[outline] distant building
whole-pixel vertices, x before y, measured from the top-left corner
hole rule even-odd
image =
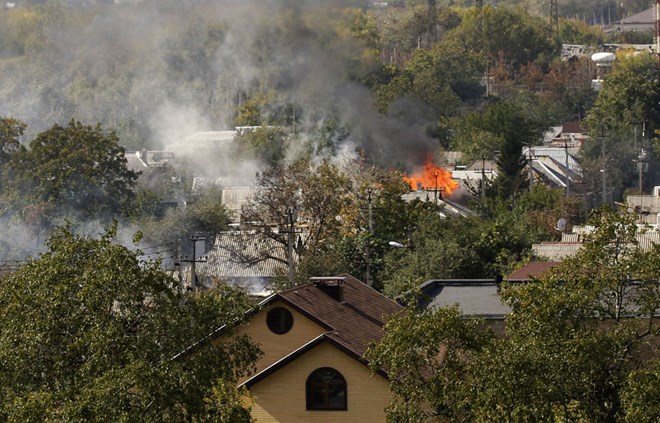
[[[647,31],[654,32],[656,27],[656,16],[655,7],[650,7],[650,8],[614,22],[613,27],[614,30],[623,32],[628,31]]]
[[[164,150],[174,152],[174,153],[187,156],[194,155],[205,154],[212,151],[227,152],[231,151],[234,146],[234,140],[238,132],[235,130],[226,130],[224,131],[207,131],[197,132],[188,136],[181,140],[166,146]]]
[[[523,147],[523,154],[527,159],[527,166],[531,166],[533,171],[534,179],[533,183],[543,183],[551,187],[567,188],[567,186],[577,184],[582,180],[582,168],[576,157],[571,154],[567,148],[555,147],[534,147]]]
[[[586,133],[586,130],[581,127],[581,123],[576,121],[567,121],[558,126],[554,126],[544,133],[544,138],[543,142],[545,147],[558,147],[567,148],[571,154],[577,154],[583,143],[589,138]]]
[[[655,186],[651,195],[628,195],[626,198],[626,205],[630,211],[635,212],[638,216],[638,223],[646,224],[656,230],[660,230],[660,186]]]
[[[263,297],[269,295],[273,292],[273,283],[277,277],[286,275],[288,269],[284,246],[274,240],[254,231],[229,231],[218,234],[211,250],[204,254],[196,269],[199,280],[206,286],[212,286],[213,278],[241,288],[252,296]],[[297,255],[292,259],[297,262]]]
[[[562,239],[558,242],[544,242],[532,245],[532,252],[534,257],[540,260],[546,260],[559,262],[568,257],[574,256],[583,247],[585,238],[595,229],[593,226],[574,226],[571,233],[562,233]],[[639,225],[640,229],[636,235],[636,241],[638,246],[644,251],[648,251],[655,245],[660,243],[660,232],[652,226],[646,225]]]

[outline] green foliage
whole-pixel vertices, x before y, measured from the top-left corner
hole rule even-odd
[[[390,234],[392,238],[413,248],[399,249],[389,247],[384,256],[382,268],[378,276],[384,283],[384,290],[387,295],[395,297],[409,289],[411,283],[419,284],[428,280],[441,278],[454,279],[491,278],[510,273],[521,263],[529,259],[531,247],[534,243],[556,239],[557,233],[555,226],[558,219],[562,217],[574,222],[579,221],[579,203],[575,200],[565,198],[562,190],[552,190],[542,186],[534,186],[531,192],[523,192],[514,205],[495,199],[482,204],[482,215],[465,217],[451,216],[441,216],[436,209],[428,205],[412,203],[405,212],[409,219],[397,226],[402,232]],[[402,231],[407,228],[409,234]]]
[[[539,17],[528,14],[523,10],[509,7],[493,7],[488,5],[480,9],[473,8],[467,11],[459,28],[451,35],[460,39],[471,48],[483,52],[491,62],[501,57],[515,69],[522,65],[533,62],[541,63],[547,60],[556,50],[548,22]]]
[[[628,376],[622,396],[622,405],[625,415],[625,421],[630,423],[637,422],[652,422],[660,419],[660,397],[658,396],[660,391],[660,363],[656,360],[649,368],[632,372]]]
[[[660,125],[660,85],[658,77],[658,71],[657,58],[650,54],[620,54],[614,64],[610,73],[604,78],[603,87],[599,92],[594,105],[584,122],[594,136],[602,129],[610,130],[632,125],[636,123],[646,122],[648,128],[652,129]]]
[[[222,191],[218,189],[211,189],[199,194],[185,206],[179,206],[166,212],[162,217],[157,214],[153,216],[141,216],[133,221],[139,226],[147,243],[152,245],[173,244],[180,240],[187,240],[192,234],[201,233],[205,235],[209,241],[213,240],[218,233],[227,230],[230,219],[229,212],[222,204]],[[189,251],[183,251],[185,255]]]
[[[577,20],[569,19],[564,20],[562,19],[559,24],[560,35],[559,36],[562,42],[566,44],[578,44],[592,46],[597,46],[603,44],[604,40],[604,33],[600,27],[592,26],[587,25],[585,22]]]
[[[55,125],[49,130],[40,134],[31,142],[29,150],[22,150],[13,155],[9,166],[12,177],[7,183],[8,188],[15,193],[28,193],[21,199],[24,205],[44,203],[57,215],[79,216],[83,218],[111,218],[119,215],[123,207],[133,196],[132,188],[138,175],[127,169],[123,146],[119,147],[117,134],[104,132],[98,124],[95,128],[73,120],[65,127]]]
[[[657,334],[657,324],[654,319],[658,304],[658,267],[653,265],[658,259],[660,250],[643,251],[636,245],[634,216],[603,210],[594,217],[595,230],[585,242],[585,247],[573,258],[566,260],[549,276],[525,285],[509,287],[503,297],[512,304],[513,312],[507,319],[507,336],[484,361],[474,360],[477,377],[487,378],[474,398],[475,414],[491,420],[528,420],[540,416],[545,420],[590,418],[600,421],[616,421],[623,416],[621,398],[629,374],[648,365],[647,339],[650,343]],[[499,397],[498,407],[494,410],[491,401]]]
[[[384,327],[385,335],[378,344],[371,344],[365,355],[373,372],[386,368],[390,375],[397,375],[390,378],[390,389],[393,394],[393,399],[387,409],[387,422],[416,422],[433,421],[437,413],[443,414],[453,409],[461,409],[463,399],[460,394],[465,388],[464,384],[470,383],[462,377],[470,360],[477,356],[481,349],[492,341],[491,333],[477,330],[481,321],[462,318],[457,306],[447,308],[427,309],[419,313],[405,311],[390,318]]]
[[[269,166],[274,167],[278,166],[285,157],[287,146],[287,142],[286,135],[283,129],[279,127],[272,127],[262,126],[252,131],[248,132],[244,135],[237,137],[237,143],[244,145],[246,150]]]
[[[523,146],[535,145],[540,139],[544,127],[542,117],[531,114],[527,106],[528,98],[495,101],[488,105],[485,111],[481,114],[473,113],[469,114],[458,124],[456,133],[452,141],[455,147],[466,149],[468,159],[476,159],[496,157],[499,172],[498,177],[489,189],[489,195],[506,198],[519,194],[528,184],[527,176],[524,171],[526,159],[522,154]]]
[[[657,419],[658,335],[657,311],[660,304],[660,247],[645,250],[636,244],[634,215],[604,209],[599,211],[589,223],[595,228],[585,241],[585,247],[573,258],[567,259],[548,275],[524,285],[504,285],[501,295],[513,308],[507,317],[504,336],[495,340],[487,333],[484,337],[479,320],[465,319],[456,308],[425,310],[418,315],[410,310],[392,318],[385,326],[386,335],[380,344],[371,347],[367,356],[372,362],[372,369],[387,368],[393,376],[390,380],[395,396],[388,410],[390,421],[432,421],[432,411],[440,411],[451,421],[653,421]],[[529,205],[546,201],[538,194],[524,201]]]
[[[206,411],[204,397],[213,398],[217,407],[239,407],[236,395],[219,396],[211,391],[212,386],[235,386],[236,381],[250,369],[258,355],[258,350],[248,339],[241,337],[221,342],[206,343],[191,354],[179,354],[222,325],[232,323],[250,307],[245,297],[227,288],[212,292],[187,294],[178,292],[174,280],[159,269],[160,263],[140,260],[139,254],[113,242],[115,231],[113,226],[97,239],[75,236],[65,228],[58,228],[47,243],[49,251],[24,265],[0,282],[0,378],[4,381],[0,396],[0,419],[4,421],[181,421],[203,416]]]
[[[22,149],[21,142],[21,138],[26,128],[26,124],[16,119],[9,117],[11,118],[0,118],[0,166],[4,166],[8,164],[12,155]]]

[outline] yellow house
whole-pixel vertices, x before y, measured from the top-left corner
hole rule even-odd
[[[384,317],[402,309],[399,305],[351,276],[345,275],[337,277],[312,278],[310,283],[275,294],[263,301],[249,320],[238,329],[238,334],[247,334],[259,345],[264,354],[256,366],[256,372],[240,384],[249,390],[254,401],[252,415],[259,422],[385,422],[385,408],[391,400],[387,375],[382,370],[373,376],[363,356],[369,344],[381,338]]]

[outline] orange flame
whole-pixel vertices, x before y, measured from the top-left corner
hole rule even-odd
[[[403,175],[404,180],[410,184],[412,190],[424,189],[429,190],[433,190],[437,188],[442,194],[443,196],[451,194],[451,193],[460,186],[457,181],[453,180],[451,172],[434,164],[431,157],[427,157],[422,169],[409,176],[407,175]]]

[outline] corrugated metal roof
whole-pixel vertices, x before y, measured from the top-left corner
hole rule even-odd
[[[566,164],[566,149],[559,147],[545,147],[533,146],[531,152],[532,157],[538,158],[539,157],[546,156],[551,158],[555,161],[563,166]],[[583,174],[581,166],[575,157],[568,153],[568,168],[573,172],[579,175]],[[523,147],[522,152],[524,156],[528,156],[528,147]]]
[[[542,257],[552,261],[560,261],[567,257],[574,256],[583,245],[580,241],[584,238],[584,234],[578,233],[572,234],[562,234],[562,242],[545,242],[532,245],[532,251],[535,257]],[[636,234],[636,240],[642,251],[649,251],[655,245],[660,243],[660,232],[656,231],[650,231]]]
[[[553,242],[549,243],[533,244],[532,250],[534,257],[544,258],[551,261],[560,261],[567,257],[573,257],[583,245],[582,243],[574,243]]]
[[[287,268],[284,248],[281,244],[254,231],[231,231],[221,233],[217,235],[213,248],[203,256],[204,262],[197,265],[198,274],[226,279],[247,278],[272,278],[277,275],[286,274]]]

